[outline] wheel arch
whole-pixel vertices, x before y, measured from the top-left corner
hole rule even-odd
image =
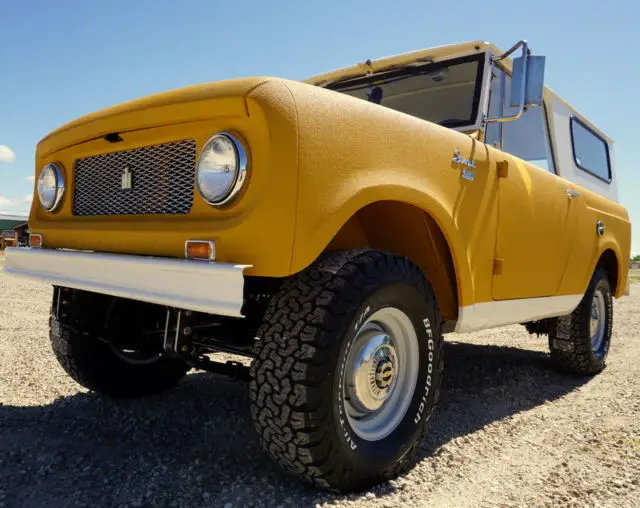
[[[349,248],[374,248],[405,256],[422,269],[433,288],[440,311],[446,320],[453,320],[457,319],[461,296],[461,288],[460,273],[456,266],[454,253],[444,231],[431,214],[419,207],[402,201],[383,200],[371,202],[360,208],[354,213],[339,227],[325,247],[323,253]],[[412,234],[405,234],[408,229]]]
[[[601,268],[607,272],[612,294],[618,297],[618,291],[621,287],[620,272],[620,264],[618,255],[612,247],[607,247],[600,255],[595,265],[593,272]]]

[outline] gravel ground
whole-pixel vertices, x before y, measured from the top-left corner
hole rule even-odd
[[[470,335],[448,337],[443,397],[415,468],[403,477],[360,495],[336,496],[307,488],[283,475],[260,450],[251,424],[245,384],[194,371],[172,392],[138,401],[114,401],[86,392],[68,378],[55,361],[47,339],[47,314],[51,292],[48,286],[0,276],[0,507],[128,506],[132,507],[347,506],[580,506],[640,507],[640,285],[632,285],[631,296],[616,303],[614,337],[607,370],[594,378],[574,378],[554,373],[548,362],[545,342],[516,326]]]

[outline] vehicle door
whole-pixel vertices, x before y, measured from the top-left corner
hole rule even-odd
[[[485,142],[500,149],[504,153],[494,152],[495,160],[501,164],[498,181],[498,227],[495,251],[494,271],[492,281],[492,297],[496,300],[542,297],[554,295],[558,289],[569,253],[576,215],[569,211],[573,191],[570,183],[556,175],[553,152],[548,131],[545,106],[528,108],[519,119],[501,123],[489,123]],[[501,84],[492,86],[492,100],[494,110],[496,106],[496,89],[499,89],[504,116],[515,113],[509,105],[510,78],[507,74],[503,78],[496,66],[494,73]]]

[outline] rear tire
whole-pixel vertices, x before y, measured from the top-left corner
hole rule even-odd
[[[258,334],[257,356],[251,368],[250,396],[252,416],[264,449],[286,470],[313,484],[341,492],[358,491],[398,475],[412,465],[438,398],[442,372],[442,347],[441,320],[432,290],[419,269],[405,258],[378,251],[348,250],[326,256],[303,272],[286,281],[269,306]]]
[[[605,367],[611,340],[613,316],[613,303],[609,280],[606,271],[598,269],[594,274],[587,290],[578,307],[569,315],[557,318],[554,326],[550,327],[549,344],[552,359],[561,370],[578,375],[591,375],[601,372]]]

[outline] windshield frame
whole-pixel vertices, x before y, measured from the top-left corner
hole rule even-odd
[[[478,62],[472,109],[469,121],[461,122],[457,125],[453,125],[446,127],[451,129],[465,132],[483,129],[484,120],[488,97],[488,92],[485,85],[487,76],[491,69],[490,54],[487,50],[468,54],[427,63],[418,66],[410,65],[397,69],[384,70],[367,76],[360,76],[337,81],[324,85],[324,88],[341,93],[345,89],[366,85],[371,78],[380,79],[394,79],[409,76],[427,68],[431,71],[437,70],[444,67],[476,61]],[[413,117],[425,121],[429,121],[417,117]]]

